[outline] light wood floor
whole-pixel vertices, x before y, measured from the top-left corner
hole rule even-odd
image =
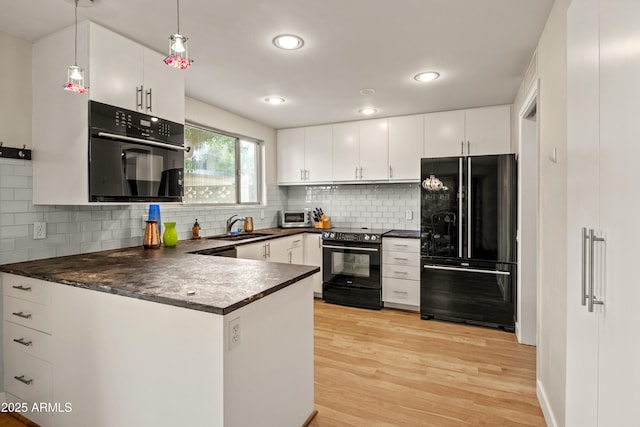
[[[535,395],[535,348],[517,344],[514,334],[495,330],[420,319],[418,314],[388,309],[373,311],[336,306],[315,300],[315,401],[318,414],[311,423],[311,427],[355,426],[359,427],[388,426],[493,426],[545,426],[544,420]],[[5,414],[0,414],[0,427],[25,427]]]
[[[318,414],[310,425],[314,427],[351,426],[544,426],[545,422],[536,397],[535,384],[535,348],[518,344],[513,333],[458,324],[420,320],[419,314],[387,309],[372,311],[332,305],[315,300],[315,404]]]

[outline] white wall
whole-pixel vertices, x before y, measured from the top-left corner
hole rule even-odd
[[[0,32],[0,49],[3,59],[0,63],[0,141],[4,142],[4,146],[20,148],[24,145],[31,148],[31,100],[32,96],[31,73],[31,43],[5,34]]]
[[[537,52],[538,74],[540,81],[539,103],[540,147],[539,159],[540,217],[539,279],[540,287],[539,295],[537,363],[538,394],[549,425],[564,426],[565,413],[566,333],[566,241],[565,237],[566,205],[566,12],[571,0],[556,0],[538,44]],[[514,111],[520,111],[527,88],[523,84],[514,104]],[[547,155],[557,148],[557,163],[552,163]]]

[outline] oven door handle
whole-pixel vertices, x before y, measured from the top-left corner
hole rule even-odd
[[[362,251],[377,252],[380,250],[373,248],[366,248],[360,247],[344,246],[324,245],[323,244],[323,248],[338,249],[357,250]]]
[[[441,270],[452,271],[477,273],[499,275],[504,275],[509,276],[510,272],[506,271],[494,270],[488,270],[471,268],[449,267],[445,266],[423,265],[424,269]]]
[[[179,146],[147,140],[139,138],[130,137],[121,135],[104,132],[98,132],[97,136],[102,137],[106,137],[114,139],[119,140],[138,143],[146,145],[164,148],[170,149],[178,151],[183,151],[188,152],[192,149],[189,146],[185,147]]]

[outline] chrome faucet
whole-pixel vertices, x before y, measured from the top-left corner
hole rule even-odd
[[[233,215],[227,219],[226,222],[226,229],[225,234],[230,236],[231,232],[231,228],[235,222],[240,221],[245,221],[247,217],[239,217],[237,215]],[[237,218],[234,219],[234,217],[238,217]]]

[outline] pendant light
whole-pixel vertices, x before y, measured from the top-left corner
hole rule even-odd
[[[68,78],[67,83],[62,87],[66,90],[75,93],[85,93],[89,88],[85,86],[84,75],[84,70],[78,66],[77,61],[77,18],[78,0],[74,0],[75,6],[75,28],[74,43],[75,41],[74,50],[74,65],[68,67]]]
[[[433,174],[430,174],[429,178],[425,179],[422,183],[422,187],[426,190],[430,192],[434,192],[447,191],[448,187],[445,186],[442,181]]]
[[[174,68],[183,69],[190,67],[193,61],[187,57],[187,42],[188,38],[180,34],[179,0],[177,0],[177,32],[170,36],[170,51],[168,56],[164,59],[164,63]]]

